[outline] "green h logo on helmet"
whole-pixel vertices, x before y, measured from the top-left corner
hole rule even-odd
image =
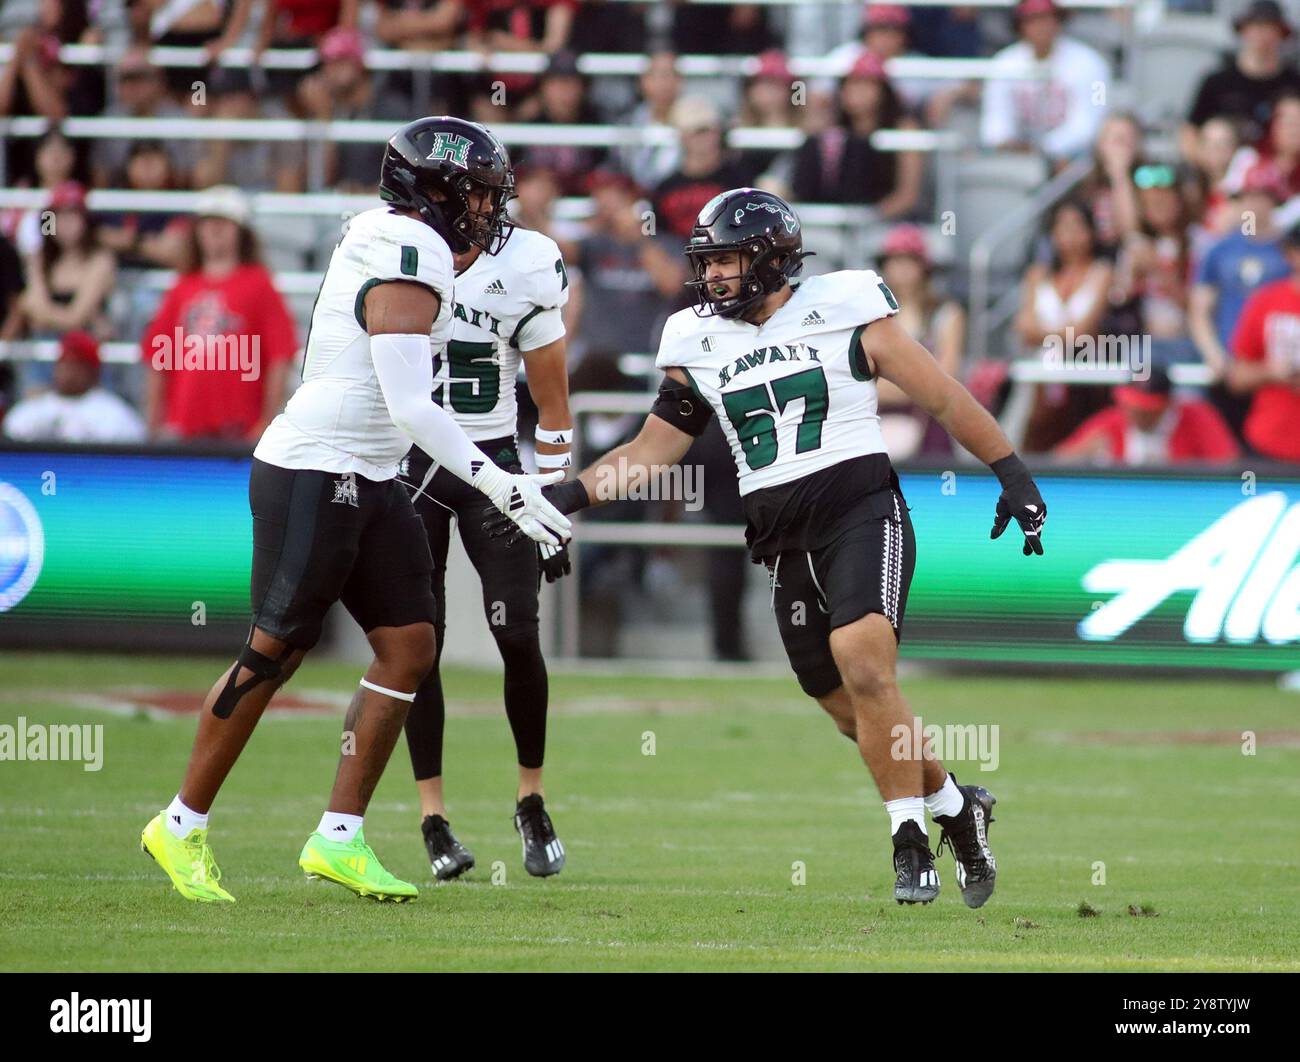
[[[468,169],[468,154],[472,143],[469,137],[440,131],[435,134],[431,151],[427,157],[428,161],[446,161],[464,169]]]

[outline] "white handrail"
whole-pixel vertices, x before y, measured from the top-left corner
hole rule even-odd
[[[1011,379],[1017,383],[1058,383],[1091,386],[1111,386],[1130,382],[1134,377],[1133,369],[1121,367],[1052,364],[1031,360],[1012,362],[1009,370]],[[1168,370],[1170,381],[1175,385],[1193,387],[1209,386],[1215,382],[1216,377],[1210,368],[1202,363],[1173,364]]]
[[[248,194],[252,214],[273,217],[296,216],[336,216],[341,219],[383,204],[375,195],[330,193],[263,193]],[[96,189],[88,192],[87,205],[94,212],[186,213],[195,209],[200,196],[198,192]],[[800,204],[797,209],[804,228],[827,228],[860,225],[869,220],[872,211],[867,207],[832,204]],[[49,201],[49,191],[42,189],[18,188],[0,188],[0,208],[43,209]],[[554,214],[558,220],[577,221],[590,216],[593,206],[589,197],[564,197],[555,202]]]
[[[365,120],[315,122],[290,119],[226,119],[191,117],[84,117],[71,117],[58,124],[61,131],[71,139],[100,138],[267,141],[295,141],[384,144],[402,124],[397,122]],[[585,125],[547,125],[503,122],[492,129],[508,145],[623,146],[667,146],[676,143],[677,132],[669,126]],[[962,147],[965,139],[951,131],[881,129],[872,135],[872,145],[880,151],[937,151]],[[726,132],[728,145],[738,149],[794,150],[802,145],[806,134],[798,128],[737,127]],[[0,135],[31,139],[43,135],[52,124],[44,117],[0,118]]]
[[[418,70],[452,73],[506,73],[541,74],[545,69],[549,58],[543,53],[493,53],[486,56],[476,51],[422,52],[380,48],[365,52],[366,67],[373,71]],[[1032,71],[999,71],[992,59],[907,56],[886,61],[886,72],[894,78],[953,80],[982,80],[992,78],[1029,78],[1040,76]],[[311,70],[320,60],[314,49],[268,49],[256,65],[251,47],[232,47],[222,53],[216,65],[225,69],[247,69],[255,65],[274,70]],[[759,59],[753,56],[683,55],[676,58],[677,71],[684,77],[752,76],[758,69]],[[637,76],[647,68],[650,58],[640,54],[588,53],[577,57],[578,71],[591,76]],[[155,47],[148,50],[149,61],[158,67],[203,70],[209,66],[205,49],[185,47]],[[124,48],[95,45],[63,45],[59,55],[64,64],[80,66],[116,65],[123,53]],[[844,62],[826,57],[792,56],[787,61],[793,77],[837,77],[845,74]],[[7,63],[13,55],[13,44],[0,44],[0,64]],[[1094,7],[1124,6],[1122,0],[1097,0]],[[986,6],[1006,6],[995,2]]]

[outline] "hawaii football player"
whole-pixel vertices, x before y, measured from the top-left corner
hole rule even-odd
[[[899,307],[885,283],[872,271],[844,270],[794,282],[805,253],[798,216],[784,200],[767,192],[742,187],[716,196],[699,214],[686,250],[697,304],[668,318],[656,361],[666,376],[639,436],[602,457],[574,480],[543,489],[566,514],[624,496],[629,485],[679,461],[713,415],[719,418],[737,464],[751,556],[768,567],[778,628],[797,681],[857,746],[885,803],[893,839],[896,901],[930,903],[941,887],[924,820],[928,809],[953,851],[960,893],[969,907],[983,906],[995,888],[996,864],[987,837],[994,799],[983,787],[958,784],[926,745],[898,753],[895,727],[914,733],[914,718],[896,683],[896,652],[917,552],[908,510],[878,429],[876,379],[889,379],[944,425],[958,442],[993,469],[1002,486],[991,535],[997,539],[1014,518],[1024,534],[1023,554],[1040,554],[1046,507],[1030,474],[990,414],[892,319]]]
[[[540,472],[568,469],[573,426],[569,415],[565,331],[560,311],[568,299],[568,276],[557,244],[544,234],[505,223],[486,245],[453,233],[449,242],[454,258],[456,292],[447,347],[436,353],[434,399],[497,465],[512,473],[522,472],[517,435],[516,379],[521,362],[540,418],[535,437],[536,464]],[[504,664],[504,706],[515,743],[519,777],[513,821],[522,841],[524,867],[531,876],[555,875],[563,868],[566,854],[545,807],[542,780],[548,700],[548,677],[540,646],[538,604],[541,574],[551,583],[569,571],[568,548],[489,536],[483,526],[493,503],[416,446],[402,464],[401,475],[423,522],[433,559],[432,587],[437,606],[435,629],[440,655],[446,624],[445,575],[453,521],[481,582],[484,611]],[[451,831],[443,798],[443,748],[445,705],[437,656],[406,717],[406,737],[421,803],[421,831],[433,873],[438,880],[453,879],[474,866],[473,856]],[[505,196],[513,196],[513,176],[506,161]],[[440,165],[454,178],[456,159],[446,159]]]
[[[249,493],[253,520],[252,621],[248,643],[207,695],[184,782],[170,805],[144,827],[141,843],[187,900],[230,901],[208,841],[208,812],[268,703],[320,637],[325,611],[340,600],[366,633],[374,655],[346,714],[342,753],[326,812],[302,849],[299,864],[309,877],[335,881],[362,896],[399,902],[417,897],[417,888],[389,874],[364,840],[363,817],[419,686],[436,657],[432,562],[422,523],[396,473],[414,440],[446,470],[480,492],[525,535],[557,547],[569,532],[569,522],[540,495],[541,484],[559,481],[563,472],[531,477],[501,470],[432,399],[433,351],[448,339],[453,311],[453,262],[448,240],[459,237],[489,248],[501,233],[510,178],[504,150],[481,126],[451,118],[425,118],[401,128],[387,144],[379,188],[387,204],[352,217],[335,249],[313,310],[301,386],[263,435],[253,455]]]

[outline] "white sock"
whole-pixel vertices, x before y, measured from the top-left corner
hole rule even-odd
[[[909,821],[915,822],[923,835],[928,837],[924,819],[925,805],[925,799],[921,796],[901,798],[885,802],[885,808],[889,814],[891,823],[891,835],[895,834],[903,823]]]
[[[950,773],[946,778],[942,787],[936,792],[924,798],[925,806],[932,816],[954,816],[960,813],[965,803],[965,798]]]
[[[345,843],[352,841],[363,825],[363,817],[355,815],[325,811],[316,832],[332,840]]]
[[[199,814],[185,805],[177,793],[168,807],[165,814],[165,823],[174,836],[183,840],[195,829],[206,829],[208,825],[209,814]]]

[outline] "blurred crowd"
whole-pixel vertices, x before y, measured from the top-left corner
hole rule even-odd
[[[1249,454],[1300,463],[1300,84],[1288,15],[1272,0],[1253,0],[1238,9],[1222,65],[1202,79],[1178,127],[1150,128],[1104,101],[1118,53],[1072,34],[1071,17],[1051,0],[1022,0],[1011,9],[839,5],[832,20],[823,5],[667,4],[548,0],[26,0],[31,19],[8,34],[13,55],[0,70],[0,116],[44,116],[52,124],[40,138],[6,137],[8,184],[42,190],[44,208],[0,210],[0,338],[58,341],[58,362],[0,363],[10,437],[254,439],[287,397],[307,309],[277,290],[277,272],[322,270],[338,224],[319,246],[286,250],[251,212],[248,192],[374,191],[382,143],[327,143],[318,159],[298,140],[69,138],[60,127],[68,117],[371,119],[396,124],[426,113],[456,113],[490,124],[663,126],[676,134],[638,148],[544,144],[518,147],[516,220],[558,239],[574,280],[568,315],[573,391],[646,388],[624,356],[654,351],[664,318],[685,303],[682,240],[707,199],[729,187],[756,183],[796,202],[861,206],[884,232],[875,266],[899,299],[903,325],[996,411],[1008,394],[1007,361],[1117,339],[1149,369],[1125,388],[1036,384],[1025,427],[1025,451],[1104,463],[1231,462]],[[966,277],[935,262],[936,221],[942,212],[930,153],[882,148],[877,131],[966,129],[983,150],[1036,154],[1054,171],[1090,159],[1088,176],[1050,212],[1020,280],[1018,311],[1001,344],[1009,358],[990,364],[967,360]],[[546,56],[539,74],[370,70],[366,56],[376,50],[530,52]],[[220,373],[150,360],[154,339],[176,333],[258,337],[261,371]],[[951,454],[945,433],[885,382],[879,397],[890,452],[897,458]],[[890,78],[886,62],[913,56],[992,58],[1008,76],[981,81]],[[87,193],[96,189],[205,191],[196,212],[88,211]],[[239,43],[253,45],[252,67],[162,68],[149,62],[150,45],[201,47],[211,62]],[[677,65],[681,55],[757,56],[752,76],[685,81]],[[589,52],[646,54],[649,63],[638,77],[588,77],[578,60]],[[126,42],[112,69],[63,63],[60,44]],[[798,147],[730,149],[728,129],[799,129]],[[302,73],[257,64],[265,50],[309,48],[318,61]],[[139,364],[100,364],[100,343],[141,342]],[[839,76],[796,79],[790,56],[823,56]],[[1206,366],[1213,383],[1193,390],[1170,382],[1173,366]],[[595,447],[617,440],[629,423],[616,415],[590,422]],[[589,217],[556,216],[558,199],[590,197]]]

